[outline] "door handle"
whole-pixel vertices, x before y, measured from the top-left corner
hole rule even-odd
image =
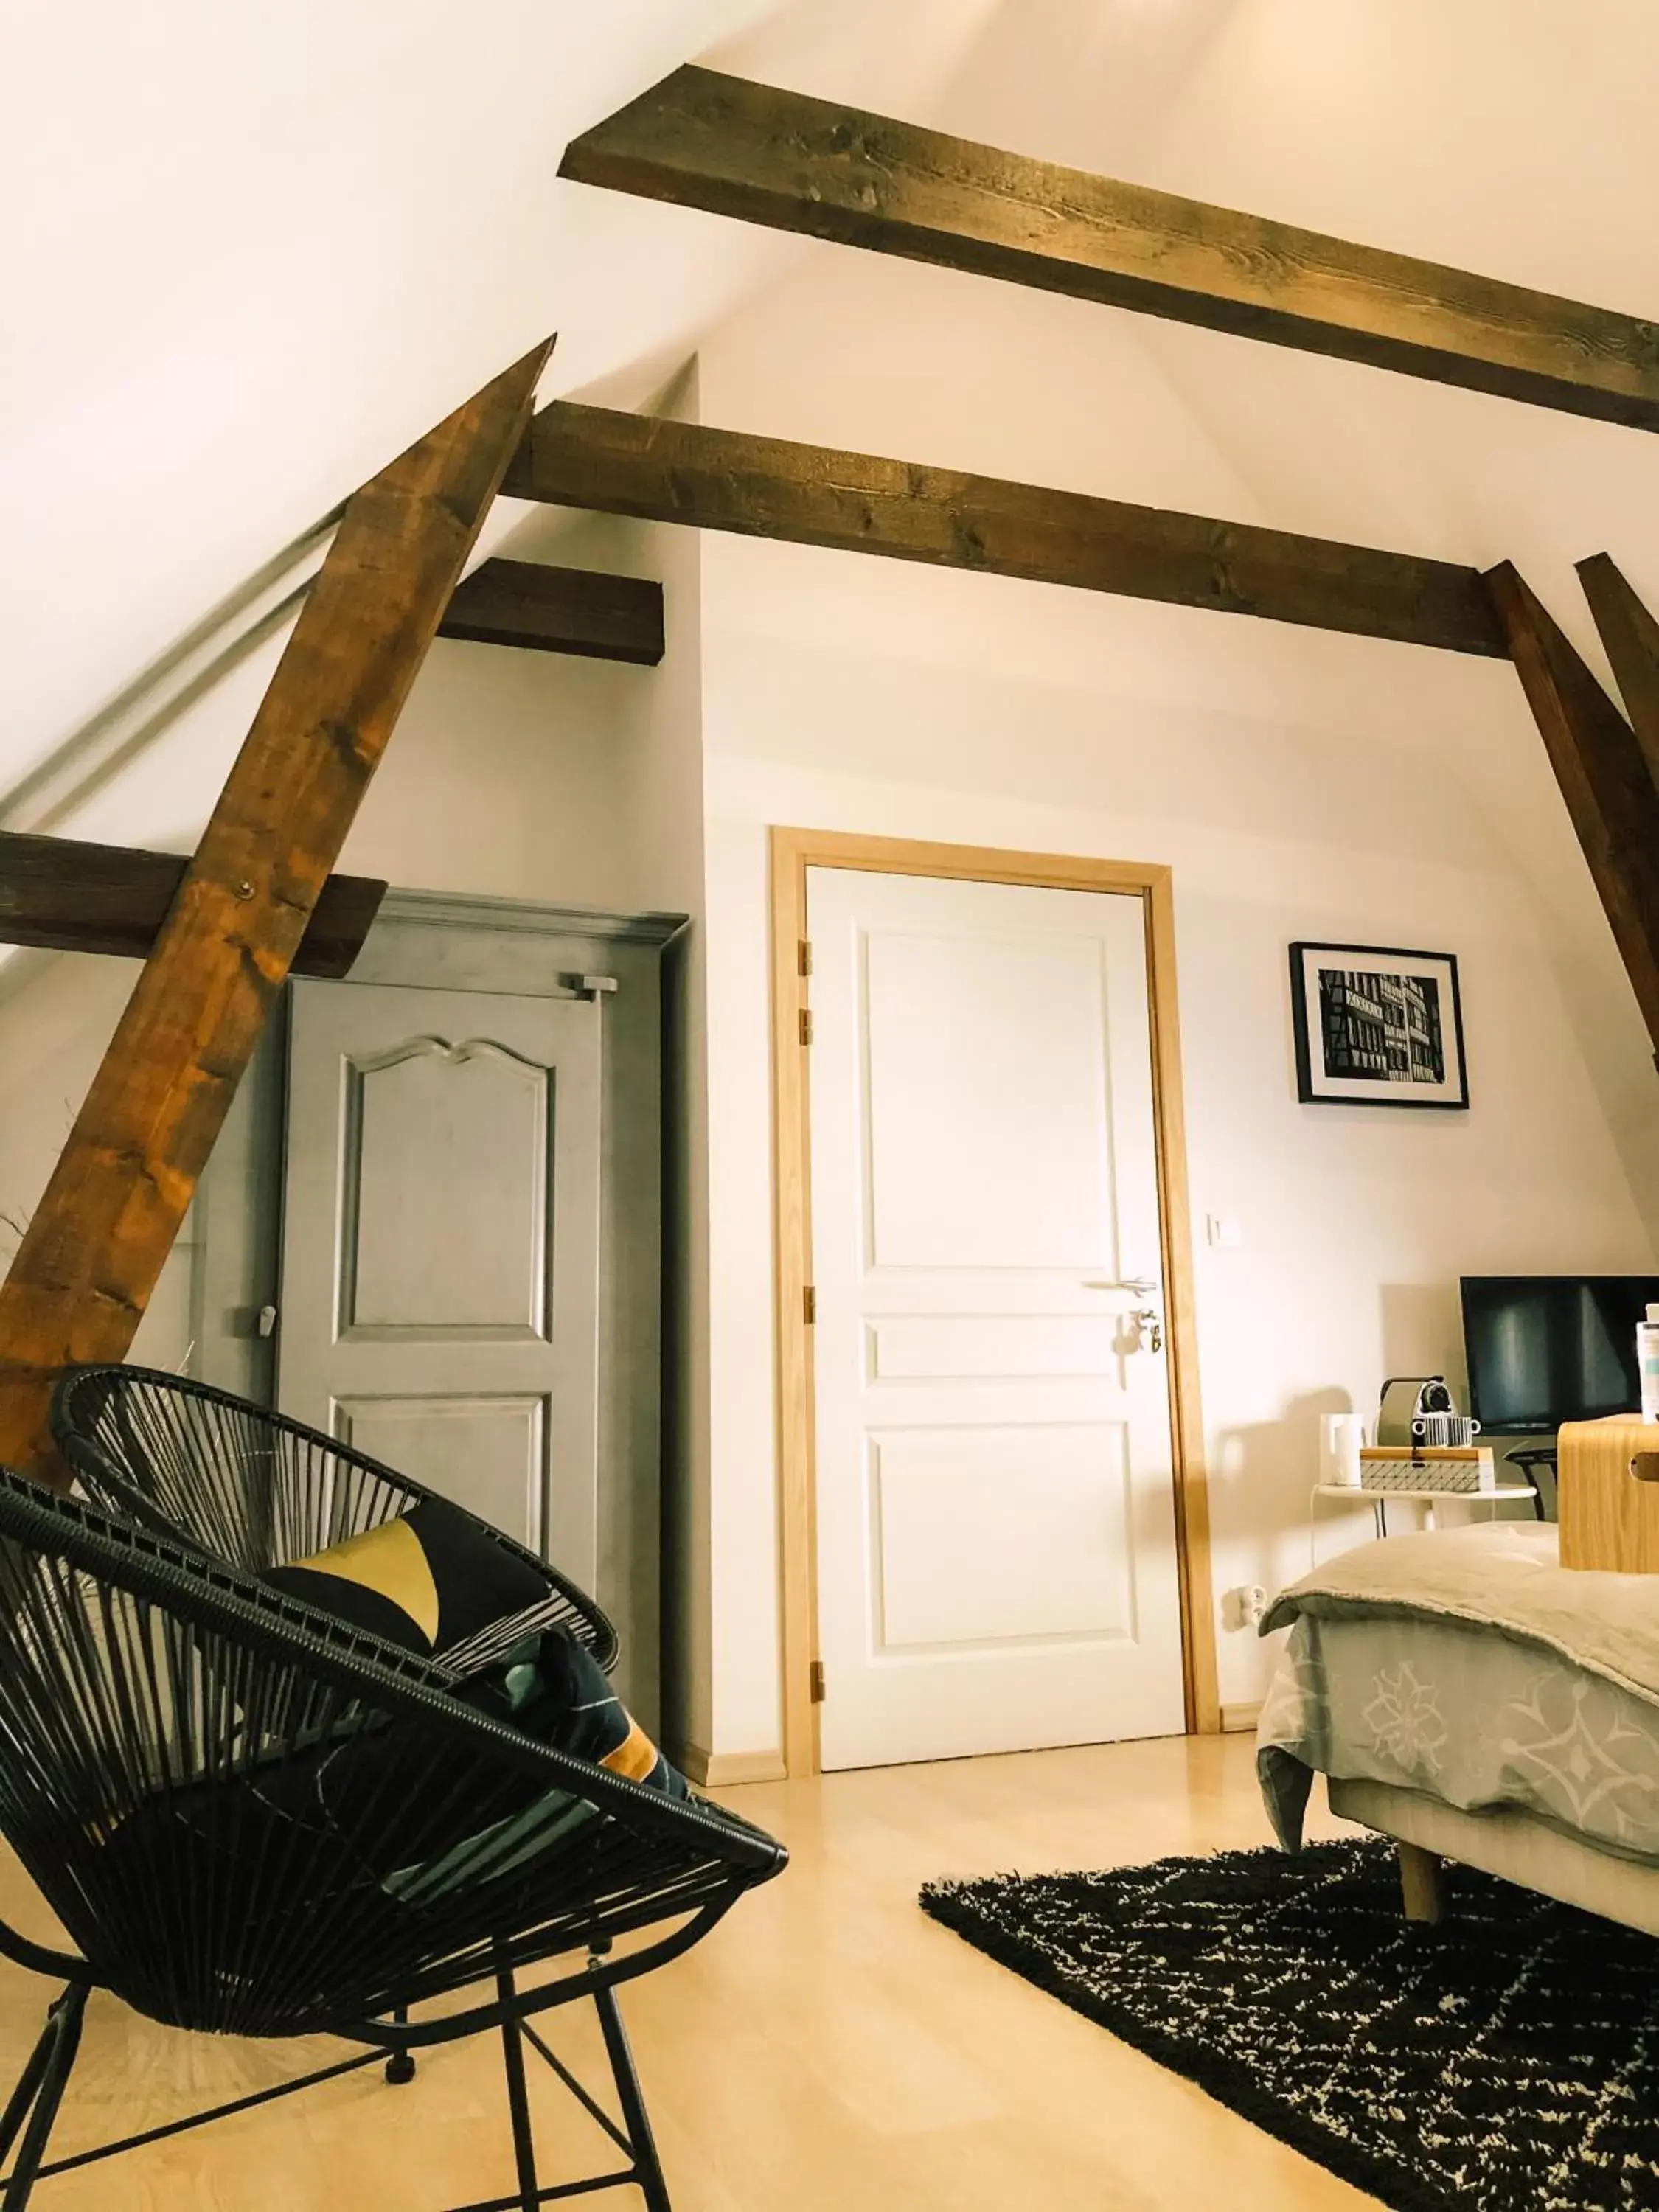
[[[1156,1294],[1159,1288],[1158,1283],[1152,1279],[1137,1277],[1115,1279],[1087,1280],[1082,1286],[1091,1290],[1121,1290],[1142,1297]]]
[[[1162,1352],[1164,1341],[1162,1316],[1158,1309],[1152,1307],[1138,1310],[1133,1317],[1143,1333],[1150,1332],[1150,1349],[1155,1354]]]

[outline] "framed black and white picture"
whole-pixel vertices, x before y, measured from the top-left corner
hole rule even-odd
[[[1376,947],[1298,942],[1289,948],[1299,1098],[1301,1102],[1459,1109],[1469,1105],[1456,957],[1453,955]]]

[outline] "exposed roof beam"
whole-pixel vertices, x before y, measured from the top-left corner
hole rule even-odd
[[[1637,738],[1644,750],[1656,787],[1659,789],[1659,624],[1607,554],[1603,553],[1577,563],[1577,571]]]
[[[560,173],[580,181],[1650,430],[1659,428],[1659,329],[1651,322],[1272,221],[1015,155],[829,101],[687,65],[568,146]]]
[[[496,557],[486,562],[457,586],[438,633],[439,636],[650,665],[660,663],[665,650],[663,592],[660,582]]]
[[[173,905],[188,863],[183,856],[32,835],[0,833],[0,944],[146,958]],[[383,881],[331,874],[323,887],[293,960],[293,974],[338,980],[349,973],[388,888]]]
[[[46,1189],[0,1290],[0,1462],[63,1480],[46,1429],[54,1376],[72,1362],[122,1359],[130,1346],[232,1099],[526,422],[549,346],[542,344],[503,374],[354,494]]]
[[[1492,569],[1487,579],[1522,681],[1655,1048],[1659,1056],[1659,795],[1634,732],[1581,657],[1511,563]]]
[[[502,486],[510,496],[1011,576],[1498,657],[1508,653],[1480,574],[1472,568],[904,462],[562,402],[538,413]]]

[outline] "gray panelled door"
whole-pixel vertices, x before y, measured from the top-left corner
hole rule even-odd
[[[591,1586],[596,1570],[598,1490],[598,1335],[602,1016],[597,1001],[300,981],[293,996],[277,1397],[283,1412],[338,1436],[480,1513]]]

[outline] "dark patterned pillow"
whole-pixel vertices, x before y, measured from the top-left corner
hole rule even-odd
[[[588,1651],[562,1630],[554,1629],[530,1637],[509,1655],[501,1667],[467,1685],[462,1694],[562,1752],[604,1767],[645,1786],[682,1799],[690,1796],[688,1784],[629,1713]]]
[[[546,1598],[550,1586],[532,1565],[501,1544],[466,1514],[443,1498],[428,1498],[402,1516],[305,1559],[263,1571],[264,1584],[423,1657],[449,1650],[466,1638]]]

